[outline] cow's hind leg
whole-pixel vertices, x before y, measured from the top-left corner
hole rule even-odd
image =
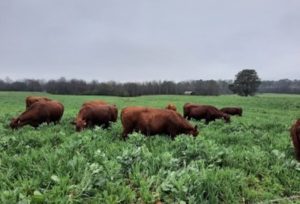
[[[111,125],[109,124],[111,123],[107,122],[105,124],[104,122],[103,128],[106,129]]]
[[[123,140],[126,140],[128,138],[128,134],[132,133],[133,131],[133,129],[132,128],[124,127],[123,128],[122,136]]]

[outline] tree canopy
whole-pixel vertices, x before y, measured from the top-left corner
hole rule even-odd
[[[229,85],[229,88],[232,92],[237,94],[241,96],[253,96],[256,92],[261,82],[259,77],[254,69],[244,69],[237,74],[235,79],[233,83]]]

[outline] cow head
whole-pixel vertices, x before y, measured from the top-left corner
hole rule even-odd
[[[13,129],[17,129],[20,125],[21,122],[19,118],[12,118],[10,125],[11,128]]]
[[[173,110],[173,111],[177,111],[177,109],[175,105],[173,104],[168,104],[166,107],[166,109]]]
[[[230,123],[230,116],[227,114],[223,114],[223,117],[226,123]]]
[[[83,130],[87,125],[86,121],[82,119],[79,118],[78,120],[77,118],[75,124],[76,122],[76,128],[75,128],[77,132],[79,132]]]
[[[195,137],[199,134],[197,125],[195,125],[195,127],[190,130],[189,133],[191,135]]]

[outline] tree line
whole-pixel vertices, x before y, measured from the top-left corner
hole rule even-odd
[[[27,79],[23,80],[13,81],[7,78],[8,79],[0,80],[0,91],[22,91],[45,92],[53,94],[87,95],[102,95],[125,96],[153,95],[170,94],[181,95],[179,94],[212,95],[231,94],[233,93],[229,86],[234,82],[230,80],[194,80],[177,82],[169,81],[152,81],[139,83],[137,82],[131,82],[121,83],[113,81],[105,82],[101,82],[95,81],[87,82],[83,80],[73,79],[68,80],[64,78],[59,78],[61,79],[47,81],[43,80]],[[261,82],[258,88],[258,92],[263,93],[287,93],[300,94],[300,80],[294,80],[285,79],[277,81],[261,81]]]

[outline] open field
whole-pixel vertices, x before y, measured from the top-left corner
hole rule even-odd
[[[300,95],[280,95],[268,94],[245,98],[234,96],[147,96],[128,98],[97,96],[64,96],[39,93],[0,92],[0,203],[110,203],[153,203],[159,200],[168,203],[250,203],[300,195],[300,164],[294,160],[294,153],[289,134],[289,128],[296,118],[300,118]],[[134,105],[164,107],[170,102],[174,103],[182,114],[183,103],[190,102],[214,105],[218,107],[229,106],[241,106],[244,110],[243,117],[232,117],[231,124],[225,124],[220,119],[205,126],[204,122],[190,121],[199,126],[200,134],[196,139],[183,135],[179,136],[173,141],[166,136],[145,137],[137,133],[131,134],[126,142],[120,139],[122,128],[120,120],[107,130],[99,128],[85,130],[80,133],[76,133],[74,127],[70,123],[85,100],[99,98],[118,105],[119,113],[123,107]],[[14,132],[7,127],[10,119],[22,112],[25,108],[24,98],[28,95],[44,95],[62,102],[65,106],[65,112],[60,125],[42,125],[36,130],[28,125]]]

